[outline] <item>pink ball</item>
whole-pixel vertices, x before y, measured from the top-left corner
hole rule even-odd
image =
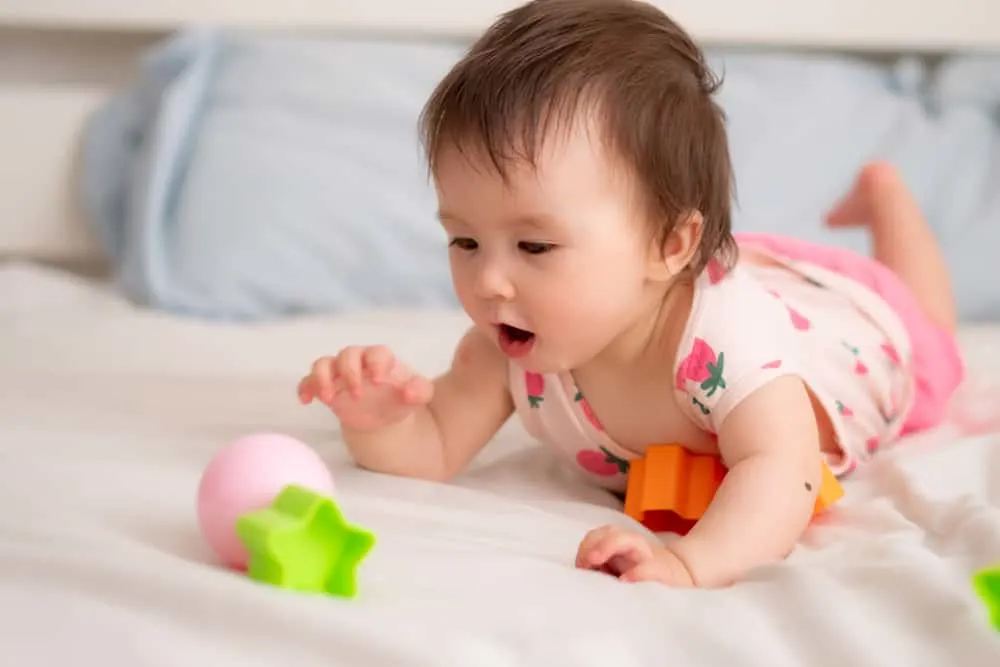
[[[198,490],[197,507],[199,524],[205,540],[227,566],[239,569],[246,569],[248,556],[235,530],[236,521],[242,514],[269,506],[285,485],[296,484],[327,495],[332,495],[334,490],[332,475],[318,454],[306,444],[287,435],[263,433],[245,436],[228,445],[213,458],[203,473]]]

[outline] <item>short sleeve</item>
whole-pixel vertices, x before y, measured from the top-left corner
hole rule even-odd
[[[728,414],[742,401],[760,387],[781,376],[800,373],[797,361],[798,346],[794,340],[795,316],[782,301],[748,278],[735,275],[719,284],[705,287],[698,296],[677,357],[675,384],[695,422],[712,433],[717,433]]]

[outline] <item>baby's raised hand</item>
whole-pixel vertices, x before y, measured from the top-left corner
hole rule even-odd
[[[356,430],[373,430],[399,422],[419,407],[427,404],[433,396],[433,384],[426,378],[413,372],[395,357],[391,350],[384,346],[357,347],[347,347],[335,356],[323,357],[314,362],[310,374],[303,378],[298,387],[298,399],[304,404],[317,400],[329,406],[344,427]]]
[[[655,543],[644,535],[617,525],[608,525],[590,531],[583,539],[578,549],[575,567],[605,572],[627,582],[656,581],[674,587],[693,587],[695,583],[683,561],[671,551],[660,543]]]

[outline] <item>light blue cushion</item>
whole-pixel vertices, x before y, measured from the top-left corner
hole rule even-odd
[[[417,137],[417,116],[430,90],[460,55],[461,46],[338,40],[324,42],[248,38],[207,30],[184,33],[152,52],[144,64],[144,78],[94,117],[87,132],[85,193],[104,240],[117,264],[122,285],[133,299],[157,308],[211,318],[259,319],[294,313],[389,305],[452,306],[455,301],[448,271],[445,237],[435,218],[436,203]]]
[[[716,54],[728,76],[720,97],[731,118],[731,133],[739,198],[736,225],[742,230],[771,231],[868,251],[867,235],[862,231],[827,230],[820,221],[826,212],[851,185],[860,166],[871,159],[887,159],[898,167],[940,240],[950,266],[960,312],[966,320],[1000,320],[1000,284],[997,280],[993,249],[1000,247],[1000,57],[954,56],[935,68],[908,57],[887,66],[841,56],[744,54]]]
[[[295,313],[379,306],[454,306],[442,232],[434,219],[435,201],[418,146],[417,115],[433,87],[464,50],[465,44],[367,39],[308,40],[195,30],[182,33],[149,53],[138,81],[95,115],[86,132],[84,197],[115,264],[124,290],[137,301],[174,312],[212,318],[264,319]],[[899,165],[941,238],[949,258],[963,317],[1000,319],[1000,290],[996,287],[993,249],[1000,247],[1000,194],[998,190],[1000,58],[954,56],[935,71],[915,59],[884,66],[840,56],[713,52],[713,62],[726,77],[720,98],[729,115],[738,189],[737,228],[788,234],[866,249],[864,234],[825,231],[819,220],[867,159],[887,158]]]

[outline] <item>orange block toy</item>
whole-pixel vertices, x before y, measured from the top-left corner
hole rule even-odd
[[[632,461],[630,465],[624,510],[626,514],[655,532],[672,532],[686,534],[702,516],[714,497],[726,473],[726,469],[717,455],[692,453],[679,444],[667,444],[648,447],[645,458]],[[814,510],[814,516],[824,511],[843,496],[843,488],[825,464],[822,479]]]

